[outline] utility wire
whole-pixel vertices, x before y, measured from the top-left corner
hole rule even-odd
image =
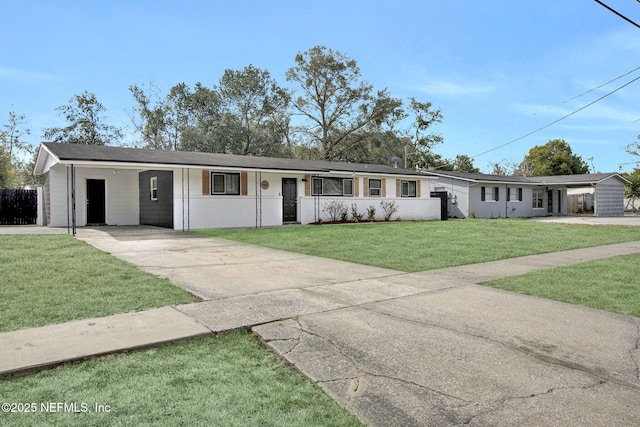
[[[613,13],[630,23],[640,29],[640,25],[618,12],[605,4],[598,0],[595,0],[596,2],[604,7]]]
[[[497,150],[521,140],[553,125],[585,109],[607,97],[617,92],[627,86],[628,86],[636,81],[640,80],[640,75],[630,81],[608,93],[593,101],[583,106],[560,118],[541,127],[522,136],[503,144],[478,154],[471,157],[472,159]]]
[[[610,80],[609,81],[598,86],[590,89],[585,92],[575,96],[569,99],[558,104],[556,105],[564,104],[583,96],[588,94],[609,84],[626,76],[633,73],[634,72],[640,70],[640,67],[638,67],[634,69],[621,75]]]

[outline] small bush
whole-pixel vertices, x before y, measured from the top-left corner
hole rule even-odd
[[[382,209],[385,222],[386,221],[390,221],[392,216],[398,211],[398,207],[395,202],[396,201],[381,201],[380,205]]]
[[[348,209],[344,203],[336,200],[326,203],[323,207],[322,211],[327,213],[328,221],[333,222],[346,221],[348,213]]]
[[[371,222],[375,221],[376,210],[375,206],[371,205],[367,208],[367,218],[369,222]]]
[[[364,214],[359,212],[358,209],[357,205],[355,203],[351,205],[351,209],[352,221],[355,222],[360,222],[362,219],[364,215]]]

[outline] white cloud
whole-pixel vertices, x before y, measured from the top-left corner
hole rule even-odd
[[[493,92],[496,88],[491,85],[483,85],[471,83],[459,83],[441,80],[413,87],[415,89],[424,92],[430,95],[436,95],[452,97],[459,97],[469,95]]]
[[[595,104],[579,111],[565,120],[582,120],[587,119],[592,121],[595,120],[608,121],[615,124],[618,129],[622,127],[637,128],[637,120],[640,119],[640,111],[630,109],[633,107],[618,106],[618,107],[599,104]],[[515,111],[526,115],[546,117],[550,119],[558,119],[567,115],[579,109],[583,105],[576,105],[575,108],[566,105],[560,106],[547,106],[531,104],[515,104],[511,106]]]
[[[31,71],[5,67],[0,67],[0,80],[5,80],[19,82],[37,83],[38,82],[60,82],[64,80],[57,76],[47,73]]]

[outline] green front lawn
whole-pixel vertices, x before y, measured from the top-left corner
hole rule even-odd
[[[541,223],[519,219],[485,220],[466,220],[457,220],[422,222],[368,223],[337,225],[296,226],[258,229],[219,229],[197,230],[193,232],[203,235],[223,238],[288,251],[410,272],[497,260],[501,259],[623,242],[640,240],[640,227],[606,226],[588,226]]]
[[[518,276],[506,278],[485,283],[485,285],[507,290],[580,305],[622,314],[640,317],[640,254],[636,254],[545,270],[541,270]]]
[[[79,319],[103,316],[176,304],[193,302],[194,298],[183,289],[166,280],[147,273],[130,264],[66,235],[0,235],[0,332],[64,322]]]
[[[20,426],[239,426],[355,426],[361,423],[315,386],[267,350],[250,333],[237,331],[126,354],[116,355],[26,376],[0,381],[0,402],[5,403],[36,403],[36,413],[0,413],[0,424]],[[51,403],[75,404],[79,413],[67,412],[48,413],[43,411],[41,405]],[[110,412],[96,412],[97,405]]]

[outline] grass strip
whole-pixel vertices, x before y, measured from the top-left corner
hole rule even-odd
[[[0,332],[8,331],[86,318],[97,317],[176,304],[193,302],[194,298],[183,289],[170,282],[147,273],[130,264],[66,235],[0,235]]]
[[[29,413],[0,413],[0,424],[20,426],[46,425],[53,426],[178,426],[351,426],[362,425],[358,420],[306,379],[267,350],[253,335],[243,331],[236,331],[127,354],[121,354],[79,364],[70,365],[28,376],[0,381],[0,401],[7,402],[35,403],[37,411]],[[79,412],[45,412],[40,404],[49,402],[75,404]]]
[[[635,254],[551,269],[537,271],[518,276],[491,281],[483,284],[492,287],[569,303],[576,304],[626,315],[640,317],[640,254]]]

